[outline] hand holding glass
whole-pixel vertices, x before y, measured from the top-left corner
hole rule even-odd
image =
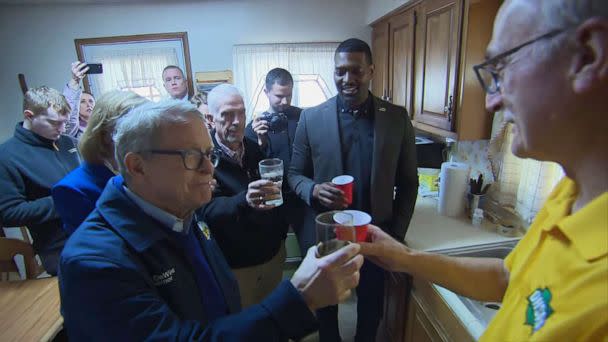
[[[340,211],[330,211],[317,215],[315,221],[316,225],[317,245],[317,249],[320,256],[326,256],[350,243],[356,241],[355,227],[353,225],[353,217],[351,214]]]
[[[259,162],[259,170],[261,178],[267,180],[274,182],[278,187],[279,190],[277,194],[266,196],[264,204],[277,207],[283,204],[282,192],[283,172],[283,160],[276,158],[270,159],[265,159]]]

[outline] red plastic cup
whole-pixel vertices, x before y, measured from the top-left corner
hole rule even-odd
[[[356,242],[365,242],[367,239],[368,226],[372,220],[371,216],[367,213],[362,211],[354,210],[344,210],[344,212],[352,215],[353,219],[353,226],[355,226],[356,238]]]
[[[332,217],[336,223],[334,231],[337,240],[355,242],[356,240],[356,232],[353,223],[353,215],[344,211],[334,211]]]
[[[349,175],[340,175],[332,179],[332,183],[338,188],[344,192],[348,205],[352,204],[353,197],[354,178]]]

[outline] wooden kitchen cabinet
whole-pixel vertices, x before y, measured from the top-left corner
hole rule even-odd
[[[372,39],[372,50],[375,67],[375,73],[372,82],[372,93],[377,96],[392,103],[406,108],[411,117],[412,110],[413,70],[415,33],[415,11],[412,9],[393,16],[374,25]]]
[[[377,338],[377,341],[404,341],[405,334],[406,311],[409,293],[411,288],[411,277],[404,273],[392,273],[392,276],[388,271],[385,280],[385,293],[383,319],[382,325],[385,335],[381,338]]]
[[[418,23],[416,38],[418,48],[416,52],[416,80],[415,113],[414,117],[416,122],[423,123],[447,131],[453,131],[453,124],[455,117],[455,102],[459,46],[460,17],[462,2],[458,0],[425,0],[418,7]]]
[[[372,80],[371,88],[374,95],[383,99],[386,99],[387,95],[388,80],[388,66],[389,60],[388,55],[389,39],[388,22],[381,22],[373,26],[372,43],[372,56],[375,67],[374,74]]]
[[[392,103],[406,108],[411,118],[412,108],[413,63],[414,59],[415,28],[415,10],[410,10],[394,16],[389,21],[389,52],[389,77],[388,100]]]
[[[447,342],[452,341],[459,342],[476,341],[471,335],[460,320],[450,308],[432,284],[419,279],[414,279],[408,304],[407,312],[407,322],[405,325],[405,338],[400,341],[409,342],[429,341],[436,342]]]
[[[437,136],[468,140],[489,139],[492,117],[486,112],[484,104],[485,95],[476,78],[472,66],[483,61],[486,47],[491,37],[493,21],[502,0],[415,0],[373,24],[372,47],[376,67],[371,89],[375,95],[406,108],[416,128]]]

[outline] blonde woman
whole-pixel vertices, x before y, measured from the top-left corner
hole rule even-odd
[[[52,195],[56,209],[62,219],[63,227],[67,234],[71,235],[95,207],[95,203],[101,194],[107,182],[116,172],[116,162],[114,156],[114,145],[112,141],[112,135],[118,119],[134,108],[149,101],[135,93],[122,91],[112,91],[102,95],[98,100],[89,120],[88,125],[79,142],[79,149],[84,162],[55,185],[52,189]]]

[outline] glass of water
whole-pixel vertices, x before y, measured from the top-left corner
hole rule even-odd
[[[353,225],[353,215],[343,211],[329,211],[316,216],[315,221],[317,241],[317,248],[319,256],[323,256],[328,255],[352,242],[356,242],[356,235],[355,228]]]
[[[276,158],[270,159],[265,159],[259,162],[259,170],[261,178],[267,180],[274,182],[278,187],[278,193],[273,195],[267,195],[265,199],[265,205],[274,206],[281,206],[283,203],[282,191],[283,173],[284,172],[283,165],[283,160]]]

